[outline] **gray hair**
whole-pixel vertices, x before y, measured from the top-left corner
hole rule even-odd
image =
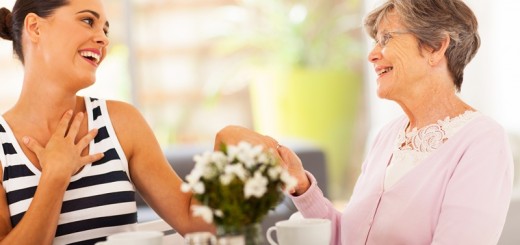
[[[458,92],[460,91],[463,80],[464,69],[469,62],[473,59],[480,45],[480,38],[478,32],[478,23],[476,17],[471,9],[462,0],[389,0],[368,14],[364,23],[366,31],[372,38],[376,37],[378,28],[382,19],[386,17],[389,12],[395,11],[406,28],[418,38],[419,42],[419,49],[425,46],[438,51],[446,34],[450,36],[450,43],[445,53],[448,63],[448,68]]]

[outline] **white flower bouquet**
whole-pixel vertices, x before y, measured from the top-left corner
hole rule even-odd
[[[241,142],[237,145],[222,146],[222,151],[207,152],[194,156],[195,166],[190,174],[186,176],[186,182],[182,184],[182,192],[193,192],[194,197],[202,204],[193,208],[194,215],[202,217],[206,222],[215,224],[217,228],[221,227],[233,229],[238,227],[257,224],[261,222],[270,209],[274,208],[283,198],[282,188],[293,188],[297,181],[280,165],[273,151],[265,151],[261,145],[254,146],[246,142]]]

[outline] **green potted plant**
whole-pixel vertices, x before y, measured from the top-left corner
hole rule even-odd
[[[360,63],[362,52],[361,5],[359,0],[241,0],[238,4],[245,17],[237,21],[233,35],[220,45],[222,52],[231,51],[240,61],[238,66],[232,68],[247,74],[251,78],[249,82],[253,119],[255,128],[263,133],[281,136],[302,138],[316,142],[325,151],[329,165],[330,192],[332,197],[345,196],[345,184],[352,185],[354,181],[344,182],[346,172],[354,168],[349,161],[352,154],[352,143],[355,118],[361,103],[362,84]]]

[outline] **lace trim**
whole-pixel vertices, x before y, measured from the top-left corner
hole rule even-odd
[[[410,133],[405,133],[405,128],[402,128],[399,133],[396,142],[396,146],[390,164],[387,168],[385,177],[384,188],[387,189],[393,185],[407,173],[415,167],[430,155],[451,137],[460,129],[465,126],[468,122],[481,115],[479,112],[471,111],[467,111],[453,118],[448,117],[433,124],[424,127],[420,129],[414,128]]]
[[[436,123],[428,125],[420,129],[415,128],[411,130],[411,132],[406,133],[404,128],[398,133],[397,144],[398,150],[405,151],[412,151],[426,153],[431,152],[437,149],[452,136],[462,127],[470,121],[480,115],[482,115],[478,112],[469,110],[453,118],[446,117],[444,120],[440,120]],[[419,159],[424,157],[418,157]]]

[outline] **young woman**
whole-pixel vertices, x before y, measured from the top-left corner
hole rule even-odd
[[[136,189],[156,212],[181,234],[196,230],[213,230],[201,219],[192,217],[190,208],[192,201],[191,194],[180,192],[181,180],[168,163],[153,133],[139,112],[129,104],[93,98],[85,98],[75,95],[78,91],[95,83],[97,69],[107,54],[109,24],[101,0],[17,0],[12,12],[3,7],[0,11],[0,37],[13,42],[14,52],[24,66],[23,88],[17,103],[0,117],[0,160],[1,164],[0,213],[0,244],[92,244],[113,233],[132,230],[137,221],[137,215],[134,194]]]

